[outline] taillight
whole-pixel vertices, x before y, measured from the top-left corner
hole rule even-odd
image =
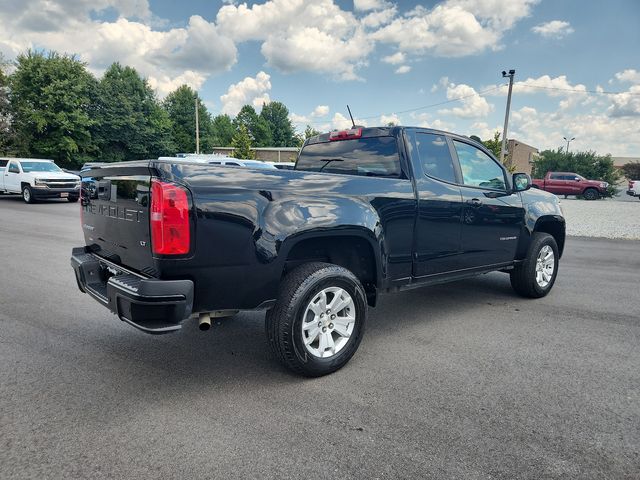
[[[188,195],[186,189],[177,185],[152,179],[151,188],[151,209],[150,218],[152,250],[154,254],[165,255],[180,255],[189,253],[190,247],[190,231]]]
[[[329,140],[332,141],[342,140],[353,139],[361,138],[362,134],[362,128],[354,128],[349,130],[336,131],[330,132],[329,136]]]

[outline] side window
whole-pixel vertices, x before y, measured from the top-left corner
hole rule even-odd
[[[239,166],[241,165],[235,162],[226,162],[225,165],[230,166]]]
[[[452,183],[456,182],[455,173],[450,151],[445,137],[441,135],[416,132],[415,139],[419,158],[423,168],[424,173],[429,176]]]
[[[484,188],[502,190],[506,190],[505,178],[503,170],[493,159],[477,148],[465,143],[454,140],[454,144],[459,160],[463,178],[463,183],[466,185]]]
[[[14,162],[11,162],[9,165],[9,172],[12,173],[18,173],[19,175],[20,171],[18,165]]]
[[[0,168],[2,168],[6,167],[6,166],[8,162],[8,160],[0,159]]]
[[[551,174],[550,177],[550,179],[555,180],[564,180],[568,179],[563,175],[557,174]]]

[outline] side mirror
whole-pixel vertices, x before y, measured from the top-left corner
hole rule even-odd
[[[575,177],[574,180],[575,181],[579,182],[581,181],[580,177]]]
[[[525,191],[531,188],[532,182],[530,175],[526,173],[515,173],[512,178],[513,184],[513,191],[518,192]]]

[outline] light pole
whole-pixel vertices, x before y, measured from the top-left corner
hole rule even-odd
[[[563,139],[567,142],[566,151],[567,155],[569,152],[569,145],[571,141],[575,140],[575,137],[570,138],[572,139],[567,139],[567,137],[563,137]]]
[[[199,121],[198,102],[198,98],[196,93],[195,104],[195,120],[196,148],[196,154],[200,153],[199,129]]]
[[[508,73],[506,71],[502,71],[502,78],[509,78],[509,82],[508,93],[505,116],[504,127],[503,131],[502,144],[500,158],[501,163],[504,163],[504,158],[506,149],[507,133],[510,110],[512,91],[513,81],[515,73],[515,70],[511,69]]]

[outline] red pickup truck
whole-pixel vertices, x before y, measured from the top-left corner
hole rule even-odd
[[[609,183],[596,180],[589,180],[575,173],[567,172],[548,172],[543,179],[533,179],[533,188],[537,188],[558,195],[581,195],[587,200],[595,200],[607,195],[607,190]]]

